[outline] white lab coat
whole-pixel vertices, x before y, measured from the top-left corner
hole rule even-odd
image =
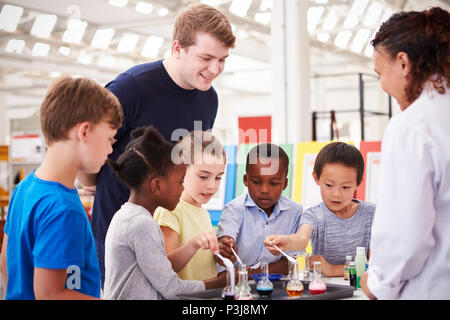
[[[368,274],[368,289],[379,299],[450,299],[450,89],[446,87],[446,93],[442,95],[433,90],[425,89],[419,98],[410,105],[407,109],[391,119],[386,129],[382,144],[380,189],[380,196],[374,218],[370,245],[371,253]]]

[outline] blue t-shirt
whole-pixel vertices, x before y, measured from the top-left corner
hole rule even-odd
[[[117,142],[113,145],[113,151],[109,158],[116,160],[124,151],[130,140],[130,132],[135,128],[152,125],[169,141],[177,141],[192,130],[208,130],[213,127],[218,107],[218,101],[217,94],[213,87],[206,91],[195,90],[187,90],[180,87],[170,78],[161,60],[155,62],[138,65],[131,68],[106,85],[106,88],[117,96],[122,106],[124,117],[123,123],[115,138]],[[102,284],[104,277],[104,242],[109,225],[113,216],[128,199],[131,191],[119,180],[107,164],[101,168],[98,177],[91,221],[92,229],[96,242],[102,277]]]
[[[94,297],[100,297],[100,273],[92,231],[85,211],[82,205],[76,189],[70,189],[59,183],[51,181],[45,181],[36,177],[34,171],[15,188],[11,198],[4,232],[8,235],[7,254],[7,264],[8,280],[5,299],[19,299],[24,300],[35,299],[33,287],[34,267],[50,269],[66,269],[68,274],[66,280],[66,287]]]
[[[309,224],[312,228],[311,243],[312,251],[312,255],[322,255],[329,264],[336,265],[341,265],[345,264],[346,255],[350,255],[354,258],[356,254],[356,247],[366,247],[366,255],[369,247],[372,223],[376,206],[373,203],[352,199],[359,204],[357,211],[352,217],[345,219],[338,217],[327,208],[324,202],[308,209],[303,213],[300,219],[300,225]]]
[[[113,147],[113,152],[109,157],[116,160],[124,151],[130,140],[130,132],[135,128],[152,125],[168,140],[172,141],[172,134],[176,133],[174,139],[179,140],[182,136],[195,129],[208,130],[212,128],[217,114],[218,102],[217,94],[212,86],[208,91],[192,90],[186,90],[178,86],[170,77],[163,65],[162,60],[154,62],[138,65],[121,74],[114,80],[108,83],[105,87],[117,96],[122,106],[124,117],[124,121],[116,136],[117,141]],[[98,240],[104,241],[112,217],[129,198],[129,189],[118,180],[108,165],[104,165],[99,173],[91,221],[94,237]],[[195,127],[193,121],[199,121]]]

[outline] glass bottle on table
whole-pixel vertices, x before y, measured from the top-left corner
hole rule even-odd
[[[352,260],[352,256],[348,255],[346,257],[346,261],[344,267],[344,280],[349,280],[349,275],[350,263]]]
[[[262,263],[261,266],[261,277],[257,284],[256,289],[257,293],[261,296],[265,297],[269,297],[272,294],[273,290],[273,285],[271,281],[269,279],[269,267],[268,269],[269,264],[267,263]]]
[[[366,262],[367,264],[367,259],[365,249],[365,247],[357,247],[356,251],[355,262],[356,269],[357,273],[357,288],[361,288],[360,285],[360,278],[363,272],[364,272],[365,264]]]
[[[227,284],[225,288],[224,288],[222,292],[222,296],[223,300],[234,300],[235,298],[235,277],[234,268],[230,269],[227,268]]]
[[[319,261],[314,261],[313,264],[313,279],[310,283],[308,289],[312,296],[313,295],[321,294],[325,293],[326,289],[326,285],[322,279],[321,274],[321,262]]]
[[[292,272],[290,276],[290,279],[286,286],[286,292],[287,292],[289,296],[301,296],[304,290],[304,287],[302,282],[300,279],[299,269],[299,265],[298,263],[294,263],[292,267],[293,267]]]
[[[249,284],[248,283],[248,273],[246,267],[246,265],[240,264],[239,267],[239,283],[236,289],[235,298],[237,300],[253,300],[253,296],[251,294],[251,289]]]
[[[350,287],[351,285],[354,289],[355,291],[357,288],[357,273],[354,260],[351,262],[350,263],[349,273]]]

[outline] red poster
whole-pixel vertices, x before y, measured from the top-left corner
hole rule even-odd
[[[262,143],[268,142],[269,144],[271,141],[271,116],[259,116],[255,117],[238,117],[239,133],[239,144]]]
[[[378,174],[376,174],[374,169],[372,174],[368,174],[368,170],[370,170],[372,163],[378,165],[379,163],[379,159],[368,159],[368,155],[375,154],[379,154],[381,151],[381,141],[361,141],[360,146],[360,151],[364,159],[365,164],[363,180],[360,185],[357,189],[355,193],[355,198],[365,201],[374,200],[370,199],[366,199],[366,188],[370,185],[377,184],[377,180],[376,182],[374,178],[378,178]],[[376,192],[373,186],[373,192]],[[376,197],[376,195],[373,196]]]

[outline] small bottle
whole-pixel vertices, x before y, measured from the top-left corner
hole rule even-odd
[[[235,299],[238,300],[253,300],[253,298],[251,294],[251,289],[248,283],[248,273],[246,267],[246,265],[240,264],[239,267],[239,284],[237,288],[236,287],[236,292]]]
[[[344,267],[344,280],[349,280],[349,273],[350,263],[352,260],[352,256],[348,255],[346,257],[346,261]]]
[[[261,270],[261,278],[258,282],[256,288],[257,293],[261,296],[264,297],[268,297],[272,294],[273,290],[273,285],[271,281],[269,279],[269,272],[268,263],[262,263]]]
[[[350,264],[349,270],[349,274],[350,286],[352,286],[356,291],[357,287],[357,273],[355,265],[355,262],[351,261]]]
[[[365,247],[357,247],[356,252],[355,260],[355,264],[357,272],[357,287],[360,288],[361,288],[359,283],[360,281],[361,274],[364,272],[365,264],[367,261],[366,255],[365,252]]]

